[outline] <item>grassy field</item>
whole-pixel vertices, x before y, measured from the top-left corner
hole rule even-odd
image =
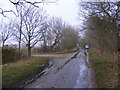
[[[92,67],[95,72],[95,77],[98,88],[117,88],[118,84],[118,58],[114,56],[113,57],[108,55],[105,55],[104,53],[104,55],[98,52],[93,51],[95,50],[90,50],[89,53],[90,60]]]
[[[26,58],[15,63],[13,63],[7,64],[2,67],[2,84],[3,88],[6,87],[4,88],[10,87],[14,85],[18,82],[22,80],[26,75],[32,72],[32,71],[37,69],[41,67],[41,65],[42,65],[48,62],[48,59],[46,58],[42,58],[32,57],[30,58]]]

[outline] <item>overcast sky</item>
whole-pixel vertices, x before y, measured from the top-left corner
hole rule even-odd
[[[79,24],[78,19],[77,21],[77,16],[79,11],[79,7],[77,3],[77,1],[82,1],[80,2],[86,1],[84,2],[90,1],[88,2],[92,1],[90,2],[95,1],[120,1],[118,0],[59,0],[55,3],[49,3],[46,5],[45,3],[44,5],[40,4],[40,6],[41,6],[46,10],[48,15],[56,17],[59,17],[64,20],[68,23],[74,26]],[[0,3],[0,8],[1,8],[5,10],[12,10],[16,11],[15,6],[9,2],[9,0],[1,0]],[[8,13],[8,16],[13,16],[13,13]],[[42,1],[40,0],[26,0],[29,1]],[[0,16],[0,20],[2,16],[3,17],[1,14]],[[51,1],[51,0],[47,0],[47,1]],[[13,1],[15,0],[10,0],[12,1]],[[54,0],[52,0],[52,1],[56,1]]]
[[[77,15],[78,13],[78,8],[77,1],[75,0],[59,0],[55,3],[50,3],[46,4],[42,5],[44,4],[39,5],[41,6],[45,9],[47,14],[51,16],[57,17],[61,18],[61,19],[69,24],[74,25],[72,26],[78,25]],[[0,2],[0,7],[4,9],[5,10],[11,10],[11,9],[15,11],[16,11],[14,5],[13,5],[8,1],[10,0],[3,0],[1,1]],[[13,13],[8,13],[10,14],[6,14],[9,16],[13,16]],[[3,17],[1,14],[0,17]]]
[[[58,0],[56,3],[52,4],[45,5],[43,6],[49,15],[62,18],[64,20],[68,23],[72,25],[77,25],[78,23],[77,17],[78,13],[78,5],[76,0]]]

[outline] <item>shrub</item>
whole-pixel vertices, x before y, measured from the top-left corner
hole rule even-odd
[[[21,47],[20,53],[21,57],[22,58],[26,57],[28,55],[28,51],[26,47]]]
[[[19,58],[19,55],[16,48],[8,47],[3,47],[2,50],[2,63],[4,64],[9,62],[13,62],[19,60],[18,56]]]

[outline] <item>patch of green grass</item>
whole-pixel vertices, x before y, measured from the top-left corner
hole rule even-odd
[[[117,88],[118,84],[118,62],[117,60],[119,59],[115,58],[112,58],[99,53],[94,52],[96,51],[90,50],[89,53],[90,60],[92,67],[95,72],[95,76],[98,88]]]
[[[25,63],[23,60],[15,63],[13,64],[11,64],[3,66],[2,71],[2,84],[3,88],[6,87],[4,88],[10,87],[14,85],[19,81],[22,81],[20,80],[24,78],[23,77],[32,72],[32,71],[37,69],[40,68],[41,65],[47,63],[48,61],[48,59],[46,58],[35,58],[31,57],[33,58],[26,58],[29,60],[25,60]]]

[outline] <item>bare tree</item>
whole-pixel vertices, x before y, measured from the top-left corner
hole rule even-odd
[[[19,47],[18,45],[19,58],[20,59],[21,54],[20,56],[21,51],[20,53],[21,47],[21,43],[22,39],[21,41],[22,33],[22,22],[23,24],[22,20],[21,22],[16,21],[18,22],[14,22],[13,26],[14,24],[13,28],[13,32],[14,30],[13,35],[18,43]]]
[[[101,52],[108,51],[106,52],[111,51],[109,52],[114,51],[116,51],[117,45],[117,36],[118,34],[117,23],[116,23],[118,19],[120,11],[120,7],[118,6],[118,2],[83,2],[85,3],[80,3],[82,7],[82,13],[85,17],[86,19],[84,21],[87,31],[86,34],[86,38],[89,40],[86,40],[94,46],[98,48],[97,49],[101,50]]]
[[[52,41],[51,49],[53,50],[55,47],[60,41],[62,37],[62,32],[65,28],[65,23],[61,21],[63,20],[56,18],[52,18],[50,25],[49,31],[50,29],[51,33]]]
[[[19,16],[16,18],[17,20],[16,22],[15,20],[13,26],[14,24],[13,28],[14,32],[13,34],[15,37],[19,45],[19,50],[18,48],[19,56],[19,60],[21,55],[20,56],[21,51],[20,53],[21,47],[21,42],[22,34],[23,20],[24,13],[23,6],[21,5],[19,5],[18,12]]]
[[[12,32],[11,27],[12,29],[11,25],[12,27],[12,21],[11,21],[7,24],[3,24],[3,22],[0,26],[1,28],[0,32],[1,36],[2,45],[4,48],[5,43],[9,38],[10,40],[11,35],[12,37],[12,33],[11,30]]]
[[[46,21],[45,21],[47,17],[45,15],[44,11],[41,10],[43,9],[39,9],[32,6],[31,6],[27,8],[26,6],[23,19],[24,26],[24,30],[22,32],[23,37],[22,40],[26,45],[28,48],[28,54],[30,57],[31,53],[31,48],[35,45],[40,41],[43,39],[42,35],[45,31],[47,27]]]
[[[113,19],[118,19],[120,10],[120,7],[118,5],[120,2],[84,2],[82,3],[83,2],[78,3],[82,6],[81,9],[82,7],[81,12],[82,13],[78,13],[83,15],[86,16],[87,19],[89,16],[99,15],[100,17],[105,16],[112,20],[113,22]]]
[[[12,13],[17,16],[18,14],[19,16],[19,12],[18,7],[22,5],[27,4],[31,5],[35,7],[39,7],[39,4],[45,4],[50,3],[54,3],[58,0],[36,0],[38,1],[34,0],[30,1],[32,0],[8,0],[10,3],[14,5],[18,13],[14,12],[16,11],[10,10],[4,10],[1,6],[0,9],[0,14],[1,14],[5,17],[7,16],[4,14],[9,12]]]
[[[61,41],[61,47],[64,47],[62,48],[68,50],[71,49],[76,48],[78,43],[79,38],[80,38],[78,34],[78,31],[74,29],[74,28],[70,26],[66,26],[65,30],[62,32],[63,34]]]

